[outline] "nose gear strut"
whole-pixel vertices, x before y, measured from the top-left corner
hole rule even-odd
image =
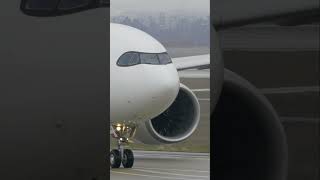
[[[117,123],[119,124],[111,125],[110,128],[110,133],[112,137],[117,139],[117,143],[118,147],[117,149],[112,149],[110,152],[110,167],[113,168],[119,168],[122,162],[122,164],[124,168],[132,168],[134,161],[134,156],[132,150],[124,148],[124,145],[129,143],[129,138],[133,137],[135,132],[136,128],[135,124],[128,124],[130,125],[123,124]]]

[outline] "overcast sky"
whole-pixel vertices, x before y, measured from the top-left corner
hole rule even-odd
[[[210,5],[209,7],[210,0],[111,0],[111,16],[119,15],[120,14],[124,12],[142,12],[140,13],[149,12],[155,12],[153,13],[162,12],[170,12],[170,13],[174,12],[179,13],[183,12],[200,14],[205,14],[209,15],[209,13]]]

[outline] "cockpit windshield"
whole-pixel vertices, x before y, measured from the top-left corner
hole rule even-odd
[[[170,56],[165,52],[163,53],[151,53],[133,52],[126,52],[118,59],[117,64],[119,66],[131,66],[139,64],[143,64],[160,65],[165,65],[171,63],[172,63]]]

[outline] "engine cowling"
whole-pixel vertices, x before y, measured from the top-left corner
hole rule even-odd
[[[211,86],[211,115],[210,122],[212,126],[210,130],[211,136],[211,155],[213,163],[212,167],[215,171],[214,175],[215,179],[230,179],[263,180],[286,180],[288,161],[288,149],[284,130],[280,121],[277,113],[265,96],[248,81],[237,74],[224,68],[223,54],[219,42],[219,33],[216,32],[214,27],[211,27],[211,76],[210,82]]]
[[[180,142],[190,137],[197,127],[200,119],[200,106],[196,96],[186,85],[180,84],[180,89],[178,94],[175,100],[168,109],[158,116],[139,125],[135,135],[135,139],[145,144],[167,144]]]
[[[220,97],[212,114],[211,119],[213,126],[211,130],[211,137],[214,144],[212,149],[214,157],[214,168],[218,169],[215,174],[216,177],[222,177],[226,179],[241,179],[278,180],[282,180],[286,179],[287,169],[287,146],[285,133],[278,116],[275,110],[265,96],[249,82],[235,73],[225,69],[224,78],[224,82]]]

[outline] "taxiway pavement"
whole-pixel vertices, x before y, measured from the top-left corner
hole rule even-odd
[[[123,180],[127,179],[134,180],[161,180],[165,179],[178,180],[206,180],[210,179],[210,155],[207,153],[195,153],[173,152],[146,151],[145,151],[134,151],[135,159],[134,167],[130,169],[126,169],[122,167],[117,169],[110,169],[110,180]]]

